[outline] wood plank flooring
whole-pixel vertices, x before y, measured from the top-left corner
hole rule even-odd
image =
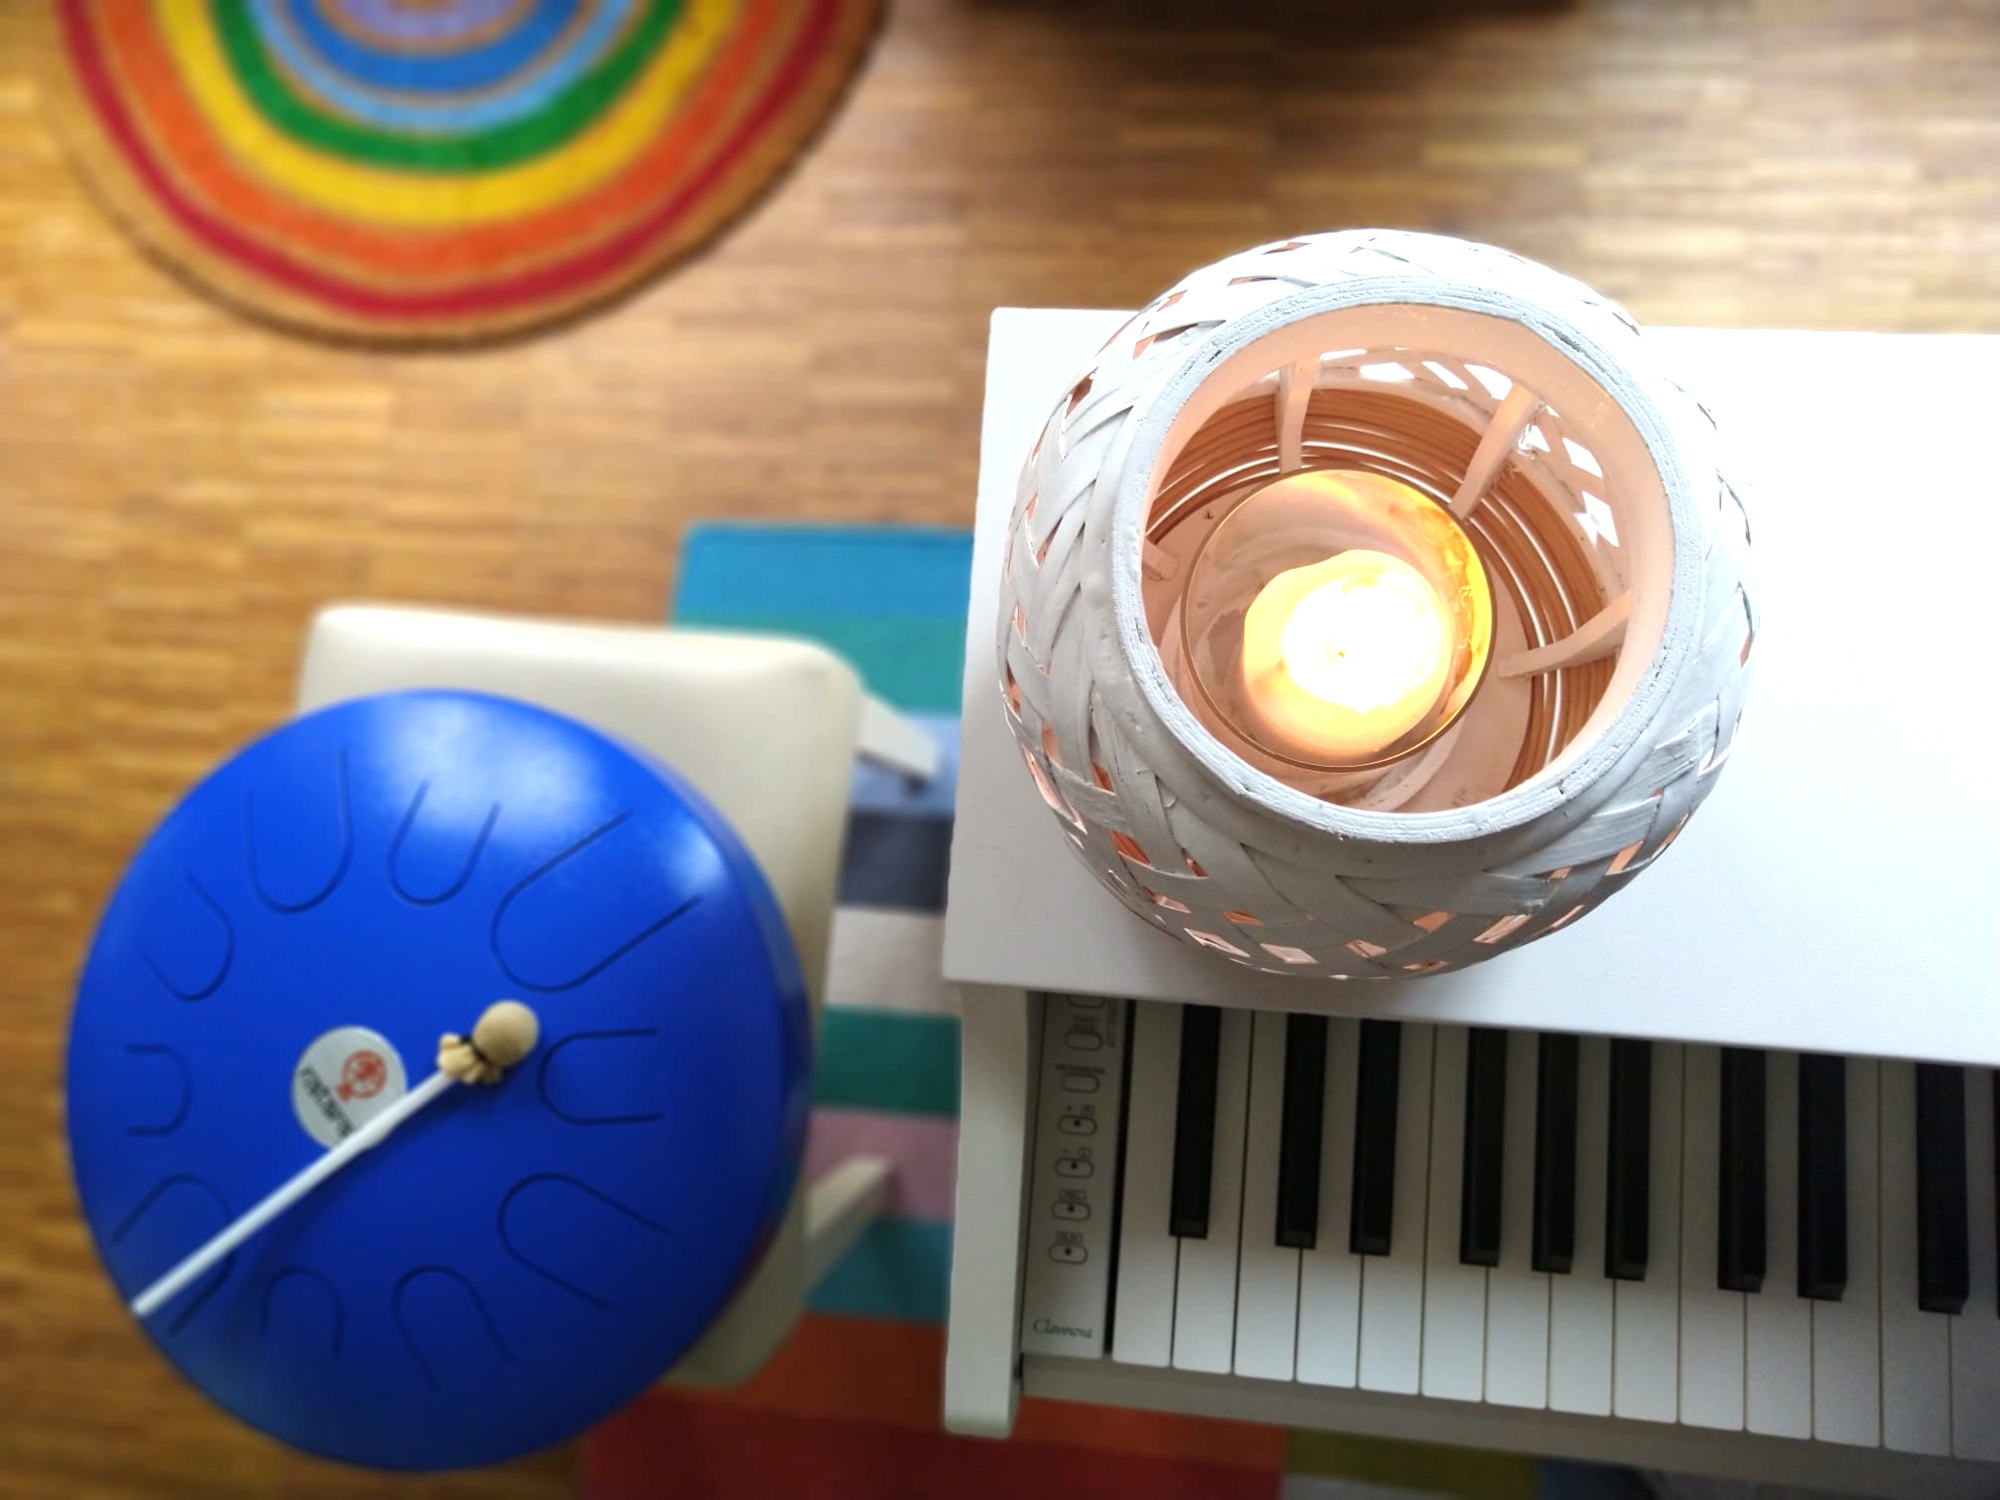
[[[70,987],[99,904],[153,819],[214,760],[285,713],[303,622],[321,601],[362,595],[635,620],[659,615],[685,522],[715,515],[966,522],[972,506],[984,325],[994,304],[1131,306],[1217,254],[1289,231],[1377,222],[1495,239],[1595,282],[1653,322],[2000,331],[2000,4],[1890,0],[1677,0],[1673,3],[1165,5],[1086,0],[899,0],[848,106],[800,168],[703,257],[568,331],[466,355],[389,356],[284,337],[229,315],[144,259],[97,211],[44,123],[25,56],[24,4],[0,6],[0,1491],[10,1496],[572,1495],[579,1480],[575,1447],[479,1476],[391,1482],[296,1456],[230,1423],[173,1376],[113,1301],[72,1205],[60,1128],[61,1053]]]

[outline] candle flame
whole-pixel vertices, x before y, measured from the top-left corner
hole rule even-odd
[[[1256,713],[1286,741],[1343,755],[1367,755],[1382,752],[1429,714],[1444,687],[1454,652],[1453,630],[1442,601],[1421,574],[1398,558],[1370,549],[1352,549],[1314,564],[1281,572],[1261,589],[1244,617],[1243,682]]]

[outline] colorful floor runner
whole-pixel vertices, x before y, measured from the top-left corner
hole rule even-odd
[[[705,239],[783,169],[831,108],[870,38],[879,0],[49,0],[53,95],[90,180],[146,247],[194,281],[249,311],[308,329],[400,344],[516,332],[568,316],[617,294]]]
[[[857,770],[819,1053],[811,1157],[825,1164],[862,1150],[889,1155],[899,1166],[891,1209],[823,1280],[793,1338],[748,1386],[720,1394],[659,1386],[593,1432],[587,1446],[585,1500],[747,1500],[766,1497],[971,1500],[1023,1496],[1246,1500],[1363,1494],[1374,1483],[1509,1500],[1535,1495],[1538,1467],[1529,1459],[1289,1432],[1284,1428],[1025,1399],[1013,1439],[1003,1444],[945,1434],[940,1423],[958,1095],[958,1019],[938,973],[971,547],[969,534],[951,531],[718,524],[695,529],[685,541],[673,618],[677,624],[782,631],[822,641],[855,664],[872,690],[923,721],[946,751],[946,775],[922,788],[865,767]]]

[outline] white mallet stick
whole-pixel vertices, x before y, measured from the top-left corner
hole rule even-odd
[[[528,1007],[510,999],[487,1008],[468,1038],[450,1034],[441,1037],[436,1073],[293,1176],[132,1299],[130,1310],[141,1319],[149,1316],[358,1155],[379,1143],[400,1125],[456,1083],[494,1083],[533,1049],[538,1038],[538,1020]]]

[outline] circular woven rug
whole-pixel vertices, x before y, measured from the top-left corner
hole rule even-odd
[[[402,345],[520,332],[568,316],[621,292],[706,238],[783,169],[831,108],[871,37],[878,0],[51,0],[52,92],[86,172],[120,219],[160,258],[234,305],[299,328]]]

